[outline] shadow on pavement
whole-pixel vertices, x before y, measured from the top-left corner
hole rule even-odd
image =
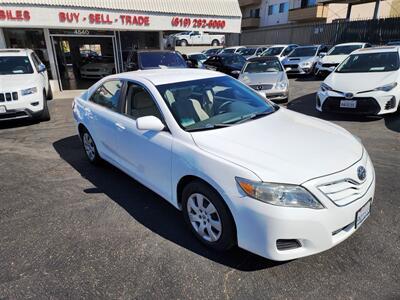
[[[187,228],[180,211],[176,209],[166,201],[127,175],[111,165],[105,162],[100,166],[94,166],[89,163],[84,155],[79,138],[75,135],[56,141],[53,145],[55,149],[63,160],[67,162],[85,178],[96,187],[83,191],[87,193],[103,193],[123,208],[136,220],[157,234],[197,254],[224,265],[243,271],[253,271],[277,266],[283,264],[282,262],[274,262],[240,249],[236,247],[228,252],[217,252],[206,247],[197,240]]]
[[[4,121],[0,122],[0,130],[2,129],[6,129],[24,127],[34,125],[39,123],[39,121],[32,120],[28,119],[18,119],[16,120],[12,120]]]

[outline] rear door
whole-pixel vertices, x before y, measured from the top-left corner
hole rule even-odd
[[[148,116],[155,116],[163,121],[163,116],[150,92],[141,84],[133,82],[127,82],[122,114],[118,115],[117,122],[121,125],[121,129],[118,133],[118,139],[115,144],[119,151],[119,155],[120,163],[126,172],[162,196],[167,199],[171,199],[171,176],[172,146],[173,137],[169,131],[165,130],[160,132],[144,131],[137,128],[136,120],[141,117]]]
[[[118,122],[118,116],[120,115],[121,107],[121,95],[123,87],[123,81],[116,79],[105,81],[94,93],[93,93],[87,102],[84,111],[86,121],[85,124],[94,139],[99,152],[103,158],[114,162],[118,162],[118,158],[117,135],[122,130],[121,126]]]

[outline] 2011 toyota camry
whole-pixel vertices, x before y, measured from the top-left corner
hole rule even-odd
[[[373,166],[366,150],[357,138],[339,126],[279,107],[235,79],[217,72],[194,69],[140,71],[109,76],[100,81],[74,100],[73,113],[86,155],[90,162],[95,163],[105,159],[160,195],[181,211],[190,229],[201,242],[217,250],[226,250],[235,245],[273,260],[288,260],[313,254],[329,249],[352,235],[369,216],[375,188],[375,175]]]

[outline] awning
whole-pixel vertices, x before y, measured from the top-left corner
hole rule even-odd
[[[240,32],[241,26],[241,11],[237,0],[0,0],[0,27],[43,28],[56,28],[106,30],[178,31],[187,31],[194,30],[207,32],[236,33]]]

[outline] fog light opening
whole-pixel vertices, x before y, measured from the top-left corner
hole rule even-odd
[[[293,239],[278,239],[276,243],[277,249],[281,251],[296,249],[301,247],[301,244],[299,240]]]

